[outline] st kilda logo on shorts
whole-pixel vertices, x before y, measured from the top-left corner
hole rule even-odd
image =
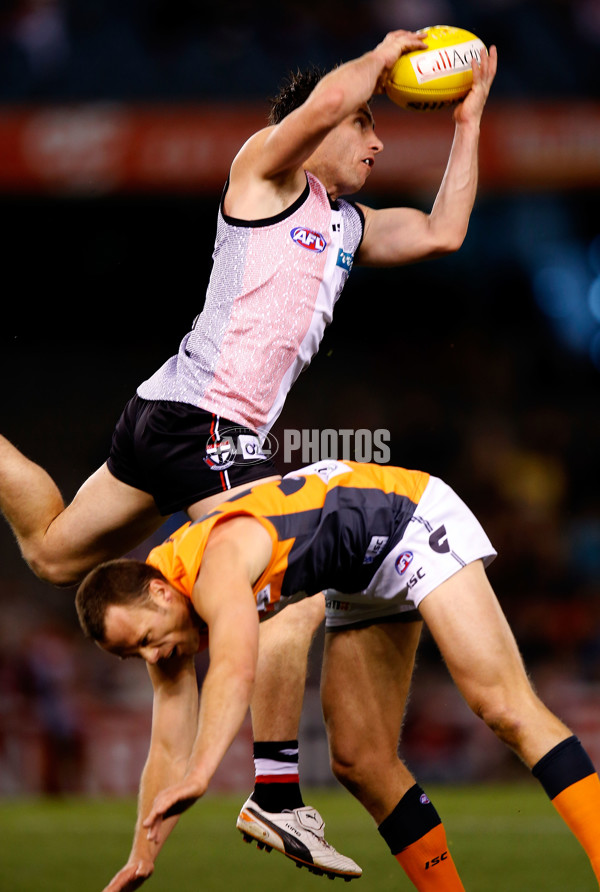
[[[213,435],[206,445],[206,452],[204,460],[209,467],[214,470],[225,470],[234,464],[236,453],[236,449],[234,441],[232,437],[227,435],[223,436]]]
[[[293,241],[302,247],[315,253],[321,253],[325,250],[327,243],[323,235],[318,232],[312,230],[305,227],[300,226],[290,230],[290,235]]]
[[[257,435],[249,432],[247,428],[228,428],[222,432],[212,434],[206,443],[204,460],[210,469],[216,471],[223,471],[235,464],[252,464],[267,460],[277,452],[278,444],[274,437],[270,435],[261,438]]]

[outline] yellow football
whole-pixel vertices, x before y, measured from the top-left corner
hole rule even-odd
[[[482,41],[472,33],[461,28],[442,25],[436,25],[422,29],[418,32],[427,45],[427,49],[410,52],[401,56],[391,69],[385,85],[387,96],[396,104],[404,108],[420,111],[431,111],[454,105],[465,97],[472,85],[472,59],[479,60],[485,47]]]

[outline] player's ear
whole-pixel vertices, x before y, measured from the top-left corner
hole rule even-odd
[[[158,578],[154,578],[150,580],[149,587],[149,592],[152,598],[159,604],[167,604],[171,602],[173,598],[173,592],[170,585],[165,580]]]

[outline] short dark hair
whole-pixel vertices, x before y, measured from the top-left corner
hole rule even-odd
[[[157,578],[165,580],[163,574],[156,568],[142,561],[127,559],[117,559],[102,563],[89,572],[78,588],[75,600],[76,608],[80,624],[86,636],[100,643],[105,642],[105,617],[107,608],[112,605],[154,604],[149,593],[150,580]]]
[[[298,69],[294,72],[290,72],[280,86],[278,93],[271,100],[271,107],[268,120],[269,124],[274,125],[278,124],[291,112],[303,104],[321,79],[327,74],[327,70],[317,65],[312,65],[304,69]]]

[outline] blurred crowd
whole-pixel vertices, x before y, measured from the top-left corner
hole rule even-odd
[[[361,53],[379,41],[386,31],[398,28],[416,29],[431,24],[454,24],[474,31],[484,42],[498,45],[503,63],[495,97],[556,98],[574,95],[597,96],[600,91],[600,69],[596,61],[600,42],[600,8],[596,0],[430,0],[330,0],[317,4],[302,4],[279,0],[265,0],[258,5],[247,0],[230,0],[226,4],[206,3],[202,0],[184,0],[175,4],[162,0],[5,0],[0,15],[0,102],[57,102],[109,100],[138,101],[191,101],[203,99],[265,98],[292,66],[316,63],[329,67]]]

